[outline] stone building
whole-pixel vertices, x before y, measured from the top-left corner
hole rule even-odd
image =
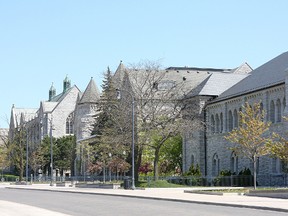
[[[208,177],[214,177],[218,175],[221,170],[229,170],[233,173],[238,173],[245,168],[253,169],[251,162],[244,158],[239,157],[228,149],[233,145],[223,138],[229,131],[238,126],[239,116],[238,114],[245,102],[253,103],[259,101],[267,114],[266,121],[272,121],[271,130],[285,136],[287,129],[287,123],[283,121],[282,115],[287,114],[286,98],[288,81],[288,52],[285,52],[254,70],[244,77],[235,82],[234,85],[228,86],[226,82],[231,82],[233,78],[228,76],[216,77],[211,76],[200,84],[197,91],[193,90],[190,99],[202,99],[203,105],[202,114],[207,126],[205,131],[194,132],[191,136],[187,136],[183,143],[183,167],[184,171],[189,169],[192,164],[199,164],[203,174]],[[272,158],[268,156],[259,157],[257,162],[258,172],[258,183],[261,185],[270,185],[283,183],[284,174],[282,169],[281,162],[278,158]]]
[[[57,138],[69,135],[76,135],[76,140],[85,139],[91,135],[91,126],[94,122],[93,114],[95,114],[97,101],[100,97],[99,91],[92,77],[83,94],[76,85],[71,86],[71,81],[66,77],[63,82],[63,91],[57,95],[53,83],[49,91],[49,99],[46,101],[40,101],[40,108],[16,108],[13,104],[11,111],[9,134],[9,138],[13,140],[15,129],[16,129],[22,126],[27,130],[29,142],[31,146],[39,144],[43,137],[49,136],[52,128],[52,136]]]

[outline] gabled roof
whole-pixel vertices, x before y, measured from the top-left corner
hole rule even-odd
[[[29,108],[17,108],[13,107],[11,113],[13,117],[14,125],[16,127],[20,125],[20,123],[24,123],[29,121],[35,118],[36,114],[38,110],[39,109]],[[25,122],[21,122],[21,118],[23,118],[22,120]]]
[[[98,89],[93,79],[92,77],[82,96],[79,103],[83,104],[84,103],[96,103],[98,102],[100,98],[100,94]]]
[[[228,73],[230,74],[224,73],[213,73],[200,84],[190,92],[187,95],[187,97],[192,97],[198,95],[214,96],[218,96],[225,91],[237,83],[241,80],[248,76],[247,74],[234,74]]]
[[[228,98],[237,96],[272,86],[279,84],[285,83],[285,71],[288,67],[288,52],[285,52],[252,71],[249,76],[242,80],[238,83],[226,91],[221,94],[217,100],[222,100]]]
[[[158,89],[162,88],[166,86],[173,85],[182,86],[179,88],[177,88],[177,97],[186,97],[189,92],[193,95],[201,93],[202,94],[213,95],[217,96],[242,79],[252,70],[250,66],[246,63],[234,69],[201,68],[191,67],[170,67],[164,70],[158,70],[152,71],[141,69],[130,69],[124,68],[122,61],[114,75],[113,80],[119,85],[118,79],[122,85],[123,79],[127,73],[134,92],[137,96],[137,90],[140,89],[144,92],[146,87],[148,90],[156,82]],[[205,82],[209,82],[208,84],[213,86],[205,85]],[[222,79],[229,79],[226,81],[222,81]],[[231,78],[224,75],[231,75]],[[220,89],[219,87],[219,83],[222,84]],[[196,91],[191,92],[194,88]],[[121,85],[116,87],[121,88]],[[211,77],[211,79],[207,78]],[[203,84],[200,86],[198,85]]]
[[[58,102],[43,101],[41,103],[42,108],[44,113],[48,113],[53,111],[53,109],[57,106]]]

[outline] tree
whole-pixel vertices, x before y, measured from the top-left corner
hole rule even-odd
[[[19,175],[19,181],[23,181],[24,170],[25,164],[26,150],[26,146],[27,138],[26,131],[24,125],[20,125],[19,127],[14,129],[14,135],[13,139],[8,141],[8,143],[7,147],[9,158],[10,156],[11,165],[14,166],[16,171]]]
[[[73,159],[73,154],[74,150],[76,147],[76,141],[75,136],[66,136],[58,138],[54,144],[56,148],[54,152],[56,152],[54,154],[55,168],[58,168],[60,171],[60,175],[63,176],[65,170],[71,170],[72,165],[74,160]]]
[[[135,65],[131,65],[131,69],[127,72],[126,78],[123,83],[127,83],[122,87],[127,91],[132,92],[136,101],[137,137],[138,162],[137,165],[140,166],[142,158],[142,153],[145,146],[153,149],[154,153],[154,177],[157,181],[159,174],[159,167],[160,153],[164,146],[169,144],[168,140],[173,137],[178,136],[188,130],[192,130],[201,126],[198,110],[189,108],[189,113],[187,104],[184,99],[183,95],[187,94],[185,87],[185,79],[181,79],[176,81],[171,81],[171,79],[166,71],[160,70],[160,66],[159,62],[147,61]],[[126,100],[130,97],[126,95]],[[186,111],[189,115],[185,115]]]
[[[284,164],[285,165],[287,165],[288,163],[288,139],[283,136],[279,135],[279,134],[274,132],[273,135],[273,142],[269,143],[268,147],[272,156],[274,157],[278,157]],[[283,117],[286,122],[288,119],[287,117]]]
[[[260,103],[255,103],[251,107],[247,101],[243,107],[243,111],[239,111],[240,118],[239,123],[239,127],[231,131],[225,138],[227,140],[231,142],[237,144],[230,149],[238,155],[244,156],[253,162],[254,182],[254,188],[256,189],[257,180],[256,176],[257,172],[257,159],[261,156],[263,156],[269,153],[267,146],[271,141],[271,137],[267,135],[271,122],[264,122],[265,116],[265,111],[261,109]]]
[[[129,128],[130,126],[126,117],[125,116],[125,106],[121,106],[121,100],[117,99],[117,93],[116,89],[113,84],[111,72],[109,66],[104,76],[102,87],[103,90],[101,98],[98,105],[98,112],[95,116],[96,120],[92,134],[97,135],[90,144],[89,151],[93,153],[89,165],[89,170],[93,172],[97,172],[101,168],[104,172],[107,167],[111,170],[116,172],[125,170],[126,167],[128,167],[123,158],[123,152],[129,153],[129,148],[131,133]],[[114,165],[118,163],[118,167]]]
[[[0,134],[0,144],[1,142],[0,147],[0,168],[2,172],[3,175],[3,170],[9,166],[8,149],[8,139],[7,135],[3,134]]]

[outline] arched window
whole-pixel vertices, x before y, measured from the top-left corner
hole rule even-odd
[[[273,123],[275,123],[275,105],[273,99],[270,103],[270,116],[269,114],[270,118],[270,121]]]
[[[272,158],[272,173],[276,174],[276,173],[278,174],[282,172],[282,168],[280,167],[282,167],[281,160],[278,158]]]
[[[220,131],[220,121],[219,116],[220,115],[216,114],[216,131],[214,132],[219,133]]]
[[[242,117],[241,118],[242,109],[240,106],[239,110],[238,115],[239,113],[238,117],[239,117],[238,124],[241,128],[242,124],[241,122],[243,120],[241,119]]]
[[[234,124],[234,128],[238,127],[238,113],[236,109],[235,109],[233,113]]]
[[[220,117],[220,133],[224,132],[223,131],[223,115],[221,112]]]
[[[282,115],[281,102],[279,98],[276,103],[276,120],[277,122],[281,122]]]
[[[230,169],[233,174],[237,175],[238,173],[238,158],[235,153],[236,152],[232,152],[230,160]]]
[[[232,111],[230,110],[228,114],[228,131],[232,131],[233,127],[233,120]]]
[[[219,159],[217,153],[215,153],[212,160],[212,176],[218,176],[219,172],[219,167],[220,169],[219,164],[220,160]]]
[[[72,113],[67,117],[66,122],[66,134],[73,134],[74,132],[74,113]]]
[[[214,133],[215,131],[215,122],[214,115],[212,115],[211,118],[211,132]]]
[[[193,153],[191,156],[191,166],[194,166],[195,162],[195,159]]]
[[[284,96],[283,103],[283,112],[284,112],[286,105],[286,98]]]

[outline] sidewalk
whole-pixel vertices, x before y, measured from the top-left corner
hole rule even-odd
[[[82,193],[100,195],[122,196],[129,197],[148,199],[167,200],[172,201],[197,203],[213,205],[231,206],[238,207],[254,208],[258,209],[278,211],[284,212],[288,212],[288,208],[287,199],[261,197],[237,195],[235,194],[219,196],[220,195],[211,195],[191,193],[184,193],[184,191],[199,190],[202,188],[151,188],[131,190],[117,189],[109,189],[87,188],[63,187],[50,186],[49,184],[37,184],[33,185],[5,185],[6,188],[10,188],[30,190],[58,191],[69,193]],[[1,210],[3,206],[0,204]]]

